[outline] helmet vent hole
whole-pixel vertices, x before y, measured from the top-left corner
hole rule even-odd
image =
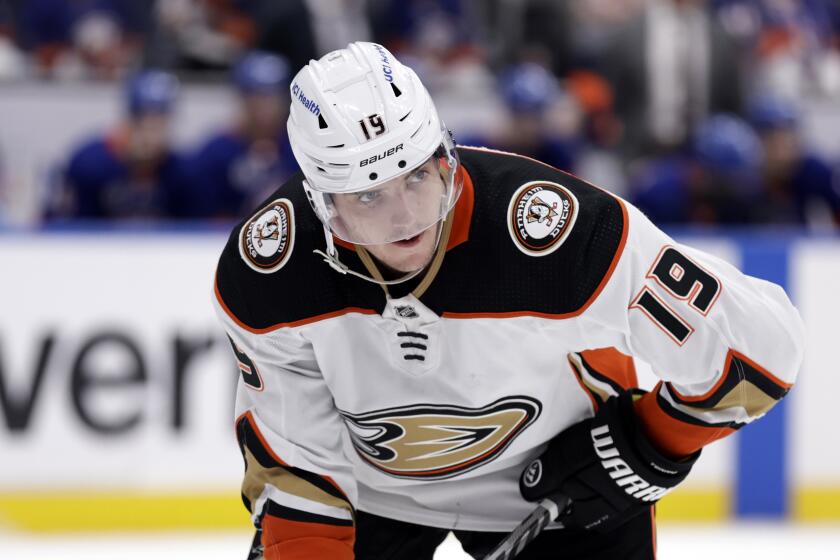
[[[374,172],[369,174],[369,179],[371,180],[375,180],[378,178],[378,174]]]
[[[318,117],[319,127],[320,129],[324,129],[328,128],[328,126],[325,120],[322,115],[319,114]]]
[[[394,93],[395,97],[400,97],[402,94],[401,90],[392,82],[390,82],[390,85]]]
[[[405,120],[411,113],[411,110],[404,115],[404,116],[399,119],[399,122],[401,122]]]
[[[404,168],[406,165],[406,161],[404,160],[400,160],[398,163],[398,167],[400,168]]]
[[[326,173],[326,170],[323,168],[319,166],[316,166],[317,170],[323,173]]]
[[[345,146],[346,145],[342,143],[342,144],[327,146],[329,148],[340,148]]]

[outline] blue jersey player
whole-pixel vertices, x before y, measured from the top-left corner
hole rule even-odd
[[[284,59],[268,53],[255,51],[245,55],[235,66],[232,77],[239,99],[239,119],[233,126],[212,136],[196,153],[190,164],[194,193],[192,209],[198,217],[221,218],[243,217],[257,203],[283,183],[297,168],[286,137],[285,124],[288,113],[288,68]]]
[[[128,82],[126,92],[126,119],[117,127],[86,142],[73,153],[63,173],[61,193],[46,212],[47,219],[163,219],[184,216],[187,205],[183,158],[174,151],[170,143],[170,129],[171,115],[178,95],[178,81],[172,74],[149,69],[134,76]]]

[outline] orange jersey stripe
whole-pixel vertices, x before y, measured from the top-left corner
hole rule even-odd
[[[661,409],[657,401],[657,395],[661,385],[657,385],[656,389],[648,393],[634,403],[635,410],[645,433],[648,438],[657,449],[670,457],[677,458],[688,456],[710,443],[727,436],[734,432],[734,428],[724,427],[707,427],[686,423],[671,416]]]
[[[262,520],[264,555],[265,560],[309,560],[317,558],[336,560],[354,560],[355,527],[351,526],[336,526],[318,523],[294,521],[267,515]]]
[[[600,348],[602,349],[587,350],[580,353],[581,357],[595,370],[599,373],[609,378],[626,390],[637,388],[638,384],[637,376],[634,362],[632,357],[621,353],[616,348]]]

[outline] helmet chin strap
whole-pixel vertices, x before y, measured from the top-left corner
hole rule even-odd
[[[355,276],[368,282],[384,286],[396,285],[409,280],[419,275],[433,259],[441,239],[441,234],[443,230],[443,225],[448,217],[437,222],[437,227],[435,248],[427,261],[418,269],[394,280],[377,279],[373,277],[354,271],[340,261],[334,242],[333,237],[327,226],[323,226],[326,243],[326,252],[319,250],[312,251],[321,256],[324,262],[341,274],[349,274]]]

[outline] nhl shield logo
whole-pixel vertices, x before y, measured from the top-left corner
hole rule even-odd
[[[511,200],[508,211],[508,225],[510,234],[515,244],[521,251],[530,256],[542,256],[552,253],[565,241],[572,229],[577,216],[577,200],[569,190],[559,184],[545,181],[534,181],[522,185],[516,192]]]
[[[279,199],[272,202],[261,210],[241,228],[239,248],[241,256],[248,266],[259,272],[270,273],[280,269],[287,261],[291,254],[294,242],[294,216],[292,204],[288,199]]]
[[[418,318],[419,315],[413,306],[407,305],[398,305],[394,308],[396,313],[399,317],[406,318]]]

